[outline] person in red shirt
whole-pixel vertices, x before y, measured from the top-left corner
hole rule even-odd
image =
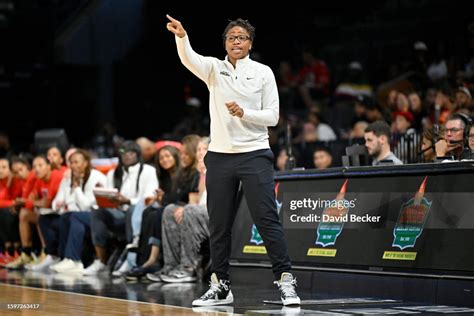
[[[315,99],[320,99],[329,96],[330,90],[330,74],[329,69],[325,62],[316,58],[309,52],[303,52],[303,58],[304,66],[300,69],[298,74],[299,90],[304,103],[308,109],[315,105]]]
[[[32,237],[31,224],[37,225],[39,216],[37,210],[47,208],[51,208],[51,204],[58,190],[63,174],[57,170],[53,170],[49,161],[44,155],[38,155],[33,161],[33,168],[37,179],[33,189],[28,198],[24,201],[24,205],[21,209],[19,215],[19,221],[20,235],[22,247],[21,257],[5,266],[8,268],[17,269],[33,261],[31,254],[32,250]],[[45,244],[44,240],[37,226],[43,248]]]
[[[68,166],[66,165],[61,151],[58,147],[54,146],[53,146],[48,149],[47,153],[47,157],[50,162],[52,170],[56,170],[60,171],[63,175],[69,170]]]
[[[15,198],[21,196],[22,190],[22,183],[18,178],[14,177],[10,169],[10,164],[8,159],[4,158],[0,158],[0,228],[0,240],[4,246],[4,253],[0,253],[0,265],[6,264],[15,258],[16,250],[19,246],[18,217],[14,209],[15,202]]]

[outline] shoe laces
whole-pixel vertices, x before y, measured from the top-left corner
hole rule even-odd
[[[224,289],[227,289],[227,285],[224,284],[219,282],[220,283],[216,283],[211,281],[208,283],[210,284],[210,288],[209,289],[201,298],[205,298],[214,297],[216,293],[220,291],[220,286],[224,287]]]
[[[277,284],[281,291],[285,298],[286,297],[292,297],[297,296],[297,294],[295,288],[297,285],[296,278],[293,278],[293,280],[289,282],[287,280],[286,282],[274,281],[274,284]]]

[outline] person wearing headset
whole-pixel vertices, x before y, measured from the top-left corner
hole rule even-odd
[[[463,159],[464,148],[468,137],[467,132],[471,124],[469,117],[463,114],[459,113],[454,113],[447,118],[444,131],[445,131],[444,138],[436,143],[436,156],[441,157],[452,156],[455,160],[459,160]]]

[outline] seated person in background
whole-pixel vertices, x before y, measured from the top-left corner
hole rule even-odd
[[[356,122],[355,122],[351,130],[349,135],[349,139],[362,139],[364,138],[365,130],[368,126],[368,123],[365,121],[358,121]]]
[[[197,167],[200,177],[199,179],[198,192],[189,192],[189,203],[183,206],[175,204],[171,204],[165,208],[163,215],[162,228],[162,233],[163,253],[165,266],[162,270],[170,272],[161,274],[161,279],[165,282],[173,283],[190,282],[196,282],[202,258],[199,252],[202,242],[209,238],[209,219],[207,209],[207,194],[205,185],[206,177],[206,168],[204,162],[204,156],[206,155],[210,141],[208,137],[203,137],[199,142],[196,155]]]
[[[158,264],[160,254],[161,242],[161,229],[156,231],[156,222],[161,220],[164,207],[169,204],[168,197],[174,189],[173,185],[180,170],[180,153],[175,146],[165,145],[157,151],[155,166],[156,166],[159,182],[159,188],[151,206],[145,209],[140,220],[143,224],[140,228],[140,235],[138,240],[137,259],[137,266],[124,274],[127,279],[137,279],[148,273],[152,273],[157,271],[157,269],[161,268]],[[132,217],[132,226],[134,226],[133,219]]]
[[[40,215],[39,219],[39,223],[45,239],[46,245],[46,252],[51,260],[44,260],[40,263],[30,268],[37,271],[51,267],[52,270],[59,272],[82,272],[83,266],[81,259],[82,245],[86,232],[90,226],[90,209],[97,204],[92,190],[97,186],[105,187],[106,183],[106,177],[100,172],[91,168],[89,153],[78,148],[69,158],[71,173],[71,177],[64,177],[61,182],[59,190],[52,204],[52,209],[56,212],[46,215]],[[59,258],[65,258],[60,263]]]
[[[97,258],[94,263],[84,270],[84,275],[95,275],[101,272],[107,271],[107,245],[110,235],[132,241],[132,231],[126,231],[126,216],[131,216],[138,201],[153,197],[158,186],[158,181],[155,168],[149,165],[143,163],[141,148],[133,141],[125,141],[119,150],[120,156],[117,168],[108,172],[107,177],[107,188],[116,188],[119,192],[118,196],[112,200],[119,206],[116,208],[100,208],[91,211],[91,231],[92,239],[96,252]]]
[[[51,208],[52,202],[58,191],[62,177],[60,170],[52,170],[49,160],[43,155],[37,155],[33,161],[33,168],[35,172],[37,180],[35,182],[34,187],[27,200],[24,201],[24,205],[21,209],[19,215],[19,226],[22,250],[20,257],[16,260],[9,263],[6,267],[12,269],[19,269],[26,265],[39,263],[33,262],[32,251],[32,237],[31,224],[36,224],[43,248],[45,247],[45,243],[38,225],[39,210]],[[39,260],[46,260],[47,256]]]
[[[462,114],[456,113],[449,116],[446,120],[444,131],[445,131],[444,138],[436,143],[436,156],[441,157],[452,156],[456,160],[462,159],[464,148],[464,131],[469,120],[469,118]]]
[[[140,137],[136,139],[136,143],[141,147],[144,163],[152,165],[154,165],[156,159],[155,158],[157,151],[157,149],[154,142],[153,142],[149,139],[145,137]]]
[[[333,161],[332,155],[329,149],[325,147],[321,147],[316,149],[315,149],[313,153],[313,162],[315,167],[320,170],[330,168],[332,165],[332,159]]]
[[[436,127],[434,126],[424,130],[422,137],[421,151],[419,155],[422,155],[423,162],[434,162],[436,159],[436,144],[439,140],[443,139],[443,132],[438,132]]]
[[[47,157],[50,162],[52,170],[56,170],[60,171],[63,175],[68,169],[68,168],[64,163],[64,159],[61,151],[58,147],[54,146],[53,146],[48,149],[47,153]]]
[[[18,256],[19,241],[18,220],[18,216],[14,208],[15,206],[15,200],[17,197],[21,197],[24,180],[14,176],[10,169],[10,164],[8,159],[4,158],[0,158],[0,241],[3,245],[4,252],[0,254],[0,267],[8,263]]]
[[[197,163],[196,157],[197,149],[200,139],[198,135],[192,134],[184,137],[182,140],[183,145],[180,150],[180,168],[176,177],[173,182],[171,191],[167,194],[165,194],[162,200],[162,205],[166,207],[157,211],[158,215],[154,223],[155,227],[152,231],[152,238],[157,241],[162,242],[162,216],[167,208],[175,209],[179,206],[183,206],[189,203],[189,197],[191,192],[199,192],[199,186],[200,174],[196,167]],[[157,282],[161,281],[161,276],[169,272],[165,263],[165,267],[154,273],[147,273],[146,276],[149,280]],[[155,242],[152,246],[152,248],[156,248],[157,246]],[[152,249],[152,253],[157,252]],[[145,224],[145,219],[142,220]]]
[[[401,136],[416,133],[416,131],[412,126],[412,125],[414,121],[414,117],[412,113],[408,111],[397,111],[393,113],[392,112],[393,121],[392,126],[392,130],[396,139],[399,139]]]
[[[397,165],[401,165],[404,163],[398,159],[391,151],[390,146],[391,135],[390,126],[384,121],[375,121],[366,128],[364,137],[365,139],[365,145],[367,149],[369,154],[373,159],[372,165],[377,166],[382,164],[382,161],[386,161],[391,160],[393,164]]]

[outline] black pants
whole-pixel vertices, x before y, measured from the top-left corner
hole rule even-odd
[[[246,153],[228,154],[208,152],[205,157],[205,163],[207,168],[206,185],[208,196],[207,204],[208,208],[210,225],[210,237],[212,269],[220,279],[229,279],[229,260],[231,252],[231,232],[237,209],[236,201],[240,182],[242,184],[243,190],[252,218],[264,242],[267,252],[272,263],[272,267],[275,279],[279,279],[282,272],[288,272],[292,269],[287,251],[287,247],[282,226],[276,208],[274,187],[273,154],[270,149],[263,149]]]
[[[8,208],[2,208],[0,211],[0,238],[1,246],[3,249],[4,243],[9,242],[15,243],[20,241],[19,230],[19,223],[17,214],[12,214]]]

